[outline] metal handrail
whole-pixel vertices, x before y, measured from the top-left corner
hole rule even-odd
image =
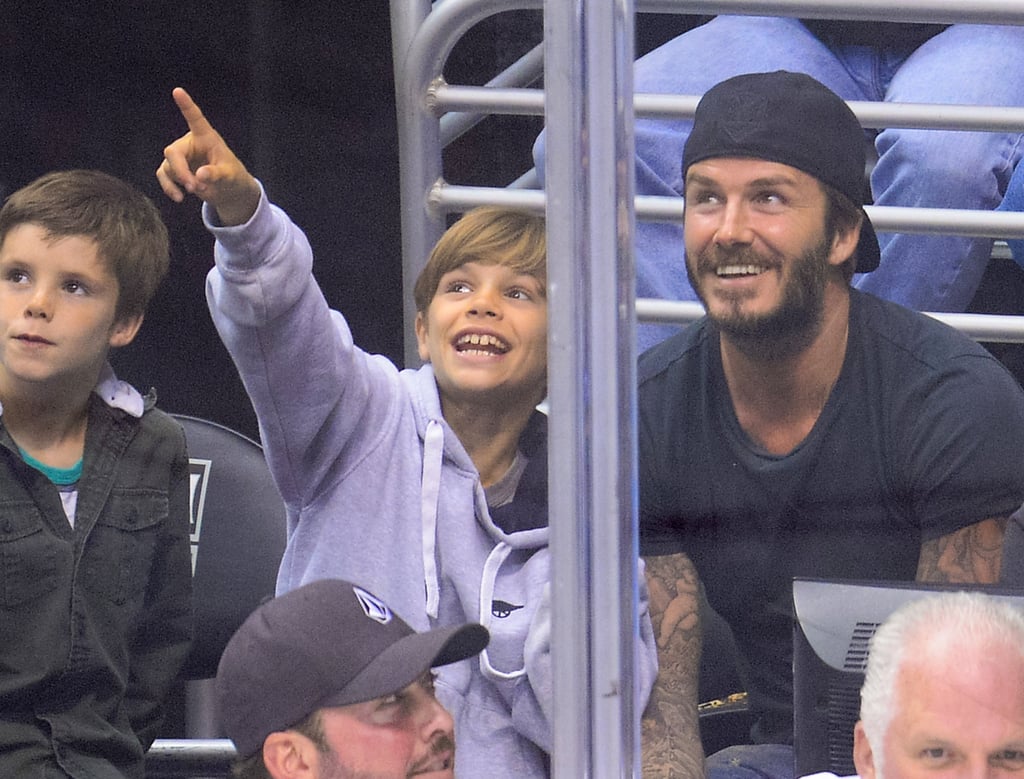
[[[237,755],[235,747],[229,739],[156,739],[146,755],[146,779],[176,779],[188,777],[229,777],[230,768]]]
[[[445,0],[437,2],[410,39],[403,63],[397,68],[402,165],[403,261],[407,282],[415,277],[445,225],[445,214],[484,204],[513,204],[543,213],[546,196],[517,187],[532,185],[536,176],[530,170],[509,187],[466,187],[448,183],[444,176],[440,149],[489,114],[537,116],[544,115],[544,91],[526,86],[538,75],[538,46],[485,86],[451,85],[440,75],[455,44],[475,24],[502,11],[542,9],[542,0]],[[1024,25],[1024,7],[1013,0],[967,0],[954,5],[945,0],[909,0],[896,7],[888,0],[636,0],[636,12],[710,15],[719,13],[912,22],[1011,24]],[[849,101],[852,110],[864,127],[904,127],[977,131],[1024,131],[1024,107],[978,106]],[[877,231],[967,235],[1000,239],[1024,237],[1024,215],[963,210],[868,207],[868,212]],[[638,93],[633,97],[636,117],[663,118],[692,118],[699,96]],[[682,221],[682,199],[638,195],[635,202],[636,219],[650,221]],[[410,365],[418,359],[412,337],[405,349]],[[649,305],[637,306],[639,321],[648,321]],[[406,312],[407,325],[415,315],[409,303]]]

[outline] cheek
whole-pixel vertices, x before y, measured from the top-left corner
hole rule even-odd
[[[689,218],[684,217],[682,249],[695,250],[707,243],[713,236],[717,225],[712,219],[691,214]]]
[[[549,320],[546,309],[542,313],[537,315],[529,327],[532,332],[532,340],[535,349],[541,349],[546,351]]]
[[[377,735],[372,740],[368,739],[357,747],[359,760],[352,760],[353,766],[358,766],[374,775],[387,775],[404,776],[414,760],[415,742],[412,735],[399,731],[388,731]]]

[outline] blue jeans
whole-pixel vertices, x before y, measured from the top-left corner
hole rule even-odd
[[[720,16],[671,40],[636,61],[634,91],[673,94],[701,94],[719,81],[743,73],[782,69],[808,73],[848,100],[1024,106],[1024,71],[1019,62],[1024,46],[1024,26],[953,25],[914,50],[876,49],[859,45],[830,49],[794,18]],[[870,181],[876,204],[992,210],[1000,203],[1009,179],[1024,150],[1022,134],[900,129],[884,129],[874,140],[879,159]],[[991,251],[991,240],[956,236],[879,234],[883,260],[876,271],[856,277],[856,286],[917,310],[963,311],[978,287]],[[638,222],[636,240],[637,296],[687,300],[696,298],[686,278],[681,224]],[[680,163],[690,121],[641,119],[635,123],[637,194],[671,196],[682,195]],[[640,335],[642,349],[675,331],[671,328],[645,325]],[[534,148],[539,173],[543,172],[543,139]]]
[[[705,764],[705,779],[794,779],[795,768],[793,747],[787,745],[765,744],[763,745],[746,745],[727,747],[707,757]]]
[[[997,210],[1024,212],[1024,165],[1020,165],[1016,169],[1011,179],[1003,200]],[[1015,261],[1024,268],[1024,237],[1006,239],[1011,250]]]

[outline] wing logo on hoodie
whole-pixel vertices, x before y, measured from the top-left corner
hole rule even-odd
[[[508,618],[513,612],[523,608],[523,605],[515,605],[502,600],[494,599],[492,603],[491,613],[493,617],[500,619]]]

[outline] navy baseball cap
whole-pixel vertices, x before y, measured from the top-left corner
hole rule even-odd
[[[227,644],[220,661],[215,684],[217,702],[223,726],[243,759],[258,751],[269,734],[290,728],[320,708],[353,704],[387,696],[406,688],[432,667],[449,664],[477,654],[488,644],[489,634],[484,626],[473,623],[421,632],[414,631],[381,600],[364,588],[343,580],[330,579],[311,582],[262,604],[249,616]]]
[[[880,251],[876,234],[863,206],[866,183],[866,138],[859,122],[844,100],[809,75],[784,71],[740,75],[721,82],[706,92],[697,105],[692,129],[684,148],[682,166],[684,180],[690,166],[706,159],[724,157],[749,157],[785,164],[803,171],[834,188],[860,207],[864,215],[856,255],[856,272],[867,272],[879,267]]]

